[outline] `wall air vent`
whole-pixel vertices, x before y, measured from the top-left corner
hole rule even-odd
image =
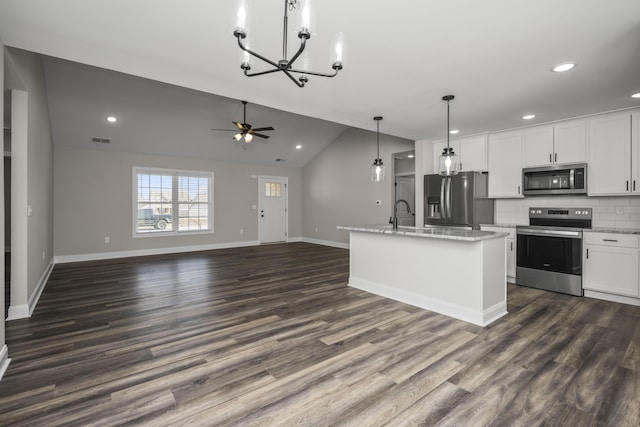
[[[275,161],[278,162],[285,162],[286,160],[287,159],[280,158],[276,158]]]
[[[92,137],[91,140],[91,142],[98,143],[108,144],[112,141],[110,139],[106,138]]]

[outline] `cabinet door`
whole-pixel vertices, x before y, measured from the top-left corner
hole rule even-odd
[[[522,180],[522,131],[514,131],[495,134],[489,136],[488,145],[488,192],[490,198],[516,198],[523,197],[521,188]]]
[[[638,273],[639,253],[638,249],[595,245],[585,245],[585,253],[583,267],[583,285],[584,289],[597,291],[626,296],[639,297],[639,278]]]
[[[460,151],[461,155],[460,162],[460,170],[465,171],[487,171],[487,151],[486,136],[481,136],[479,137],[466,138],[459,141],[460,145]]]
[[[589,121],[589,136],[588,187],[588,195],[622,195],[630,193],[631,163],[631,115],[627,113],[595,119]]]
[[[633,157],[632,160],[632,176],[631,191],[635,194],[640,194],[640,113],[634,113],[632,116],[632,145],[631,152]]]
[[[433,143],[434,173],[438,173],[440,166],[440,157],[447,145],[447,141],[437,142]],[[460,145],[458,141],[450,141],[449,146],[453,149],[454,153],[458,156],[458,170],[460,170],[461,158],[461,154]]]
[[[587,135],[586,120],[581,120],[559,124],[554,127],[554,162],[560,164],[587,162]]]
[[[524,131],[524,164],[526,167],[535,166],[544,166],[554,163],[553,142],[553,127],[541,127],[537,128],[529,128]]]
[[[516,240],[512,238],[506,238],[507,248],[507,276],[513,280],[515,280],[516,272]]]

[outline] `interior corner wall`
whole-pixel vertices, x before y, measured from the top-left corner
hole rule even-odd
[[[5,322],[4,318],[5,300],[5,263],[0,261],[0,283],[2,283],[2,290],[0,293],[0,306],[3,311],[2,320],[0,323],[0,379],[2,375],[2,354],[4,351],[6,343],[5,334]],[[4,82],[4,44],[0,38],[0,88],[3,90],[0,92],[4,98],[5,89]],[[3,218],[2,222],[4,225],[4,172],[0,175],[0,179],[3,180],[0,190],[1,194],[0,201],[0,217]],[[4,102],[0,102],[0,123],[2,125],[3,131],[5,126],[4,119]],[[0,245],[5,246],[4,226],[0,231]]]
[[[392,154],[414,149],[414,141],[380,134],[380,155],[386,168],[386,180],[382,182],[370,182],[370,168],[376,156],[376,132],[352,128],[347,130],[308,163],[302,170],[302,199],[303,237],[312,241],[320,241],[332,243],[345,244],[349,243],[349,232],[336,229],[338,225],[383,224],[388,222],[393,210],[393,166]],[[377,200],[381,201],[380,205],[375,204]]]
[[[11,234],[14,239],[26,239],[26,249],[24,254],[14,254],[12,244],[12,266],[14,258],[24,257],[26,268],[26,285],[26,290],[21,288],[16,292],[12,281],[12,307],[28,305],[37,291],[42,289],[43,280],[53,261],[53,147],[42,59],[39,54],[8,47],[5,50],[5,60],[11,65],[12,75],[6,75],[5,89],[24,91],[28,96],[25,140],[28,147],[16,147],[19,142],[12,131],[12,153],[22,150],[27,156],[19,165],[16,156],[12,157],[12,173],[20,171],[26,177],[17,182],[12,178],[12,196],[26,193],[26,206],[11,206],[16,214],[11,217],[14,223],[23,216],[27,217],[26,231],[16,235],[18,230]],[[14,294],[21,301],[14,301]]]

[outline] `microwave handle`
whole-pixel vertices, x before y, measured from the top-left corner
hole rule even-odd
[[[575,189],[575,171],[574,169],[570,169],[569,178],[569,188],[573,189],[574,187]]]

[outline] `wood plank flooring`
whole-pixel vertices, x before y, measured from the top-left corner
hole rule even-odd
[[[201,425],[496,426],[640,426],[640,308],[508,285],[509,314],[486,329],[348,287],[348,250],[302,243],[60,265],[56,265],[32,318],[7,323],[7,342],[12,363],[0,384],[0,425],[23,426],[147,425],[152,426]]]

